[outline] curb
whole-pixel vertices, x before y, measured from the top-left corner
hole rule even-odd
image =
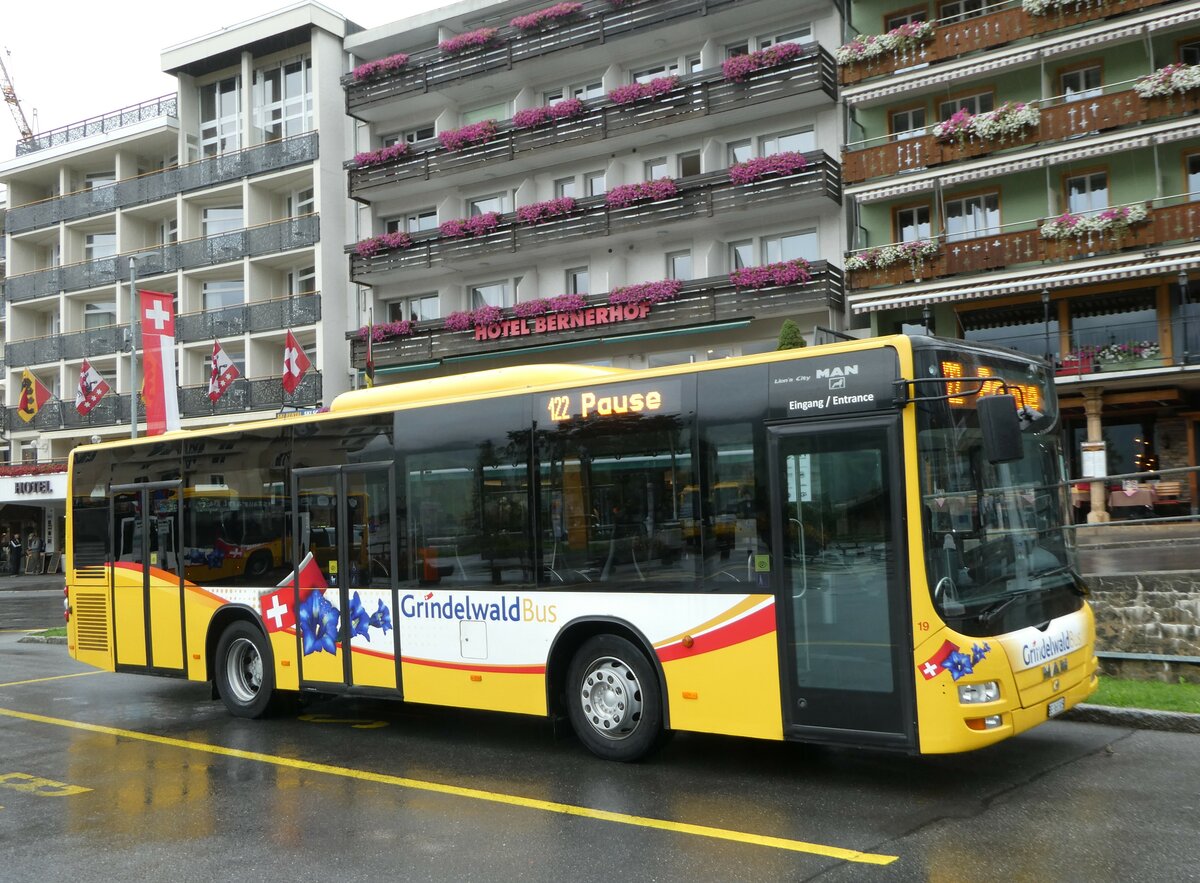
[[[19,639],[17,643],[29,643],[50,644],[67,645],[67,637],[63,636],[53,636],[27,635]]]
[[[1066,713],[1062,718],[1068,720],[1161,731],[1200,734],[1200,714],[1111,707],[1084,703],[1077,706]]]

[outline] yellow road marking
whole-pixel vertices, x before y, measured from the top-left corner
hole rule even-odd
[[[8,687],[39,683],[63,679],[87,676],[108,673],[101,670],[89,671],[70,674],[4,683],[0,684],[0,689]]]
[[[0,708],[0,715],[27,721],[151,743],[346,778],[584,818],[822,856],[850,862],[884,865],[894,862],[899,856],[870,853],[802,841],[595,809],[586,807],[395,776],[186,740],[95,724],[56,718],[9,709]]]

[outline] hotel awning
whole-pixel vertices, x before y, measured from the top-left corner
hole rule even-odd
[[[1200,248],[1193,245],[1170,254],[1140,252],[1135,258],[1122,260],[1111,257],[1041,267],[1021,273],[995,274],[988,282],[964,287],[961,280],[942,280],[924,285],[912,283],[903,286],[848,295],[847,300],[853,312],[859,314],[898,308],[941,303],[959,302],[1045,290],[1051,290],[1130,279],[1165,275],[1200,268]]]

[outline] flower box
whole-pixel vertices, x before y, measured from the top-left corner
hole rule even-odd
[[[439,43],[439,49],[444,53],[452,56],[486,47],[495,41],[499,33],[498,29],[485,27],[444,40]]]
[[[355,68],[352,72],[353,79],[357,82],[361,82],[390,74],[402,69],[408,64],[409,56],[404,53],[398,53],[384,58],[367,62]]]
[[[1061,366],[1056,369],[1056,376],[1074,376],[1093,373],[1093,356],[1090,354],[1081,354],[1083,355],[1073,356],[1069,355],[1063,358]]]
[[[579,2],[561,2],[552,6],[524,15],[513,18],[510,22],[511,27],[524,32],[535,32],[571,21],[579,16],[583,10],[583,4]]]

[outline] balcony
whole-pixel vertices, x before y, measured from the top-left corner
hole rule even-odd
[[[1038,16],[1027,13],[1022,7],[1020,0],[1009,0],[987,6],[989,13],[964,20],[945,19],[935,23],[933,37],[912,52],[887,54],[865,62],[840,67],[840,84],[848,85],[903,69],[958,57],[970,53],[994,48],[1019,40],[1161,5],[1173,0],[1081,0],[1068,12]]]
[[[623,106],[614,105],[605,98],[589,100],[587,111],[581,116],[527,129],[515,129],[510,120],[497,125],[497,135],[488,143],[456,152],[445,150],[435,141],[391,163],[358,168],[351,161],[344,165],[349,171],[349,196],[364,201],[377,197],[378,190],[415,179],[423,180],[507,161],[542,149],[600,141],[640,133],[652,128],[807,93],[822,93],[832,100],[836,99],[836,70],[831,54],[814,43],[806,48],[805,54],[783,65],[758,72],[742,83],[724,81],[720,69],[704,71],[681,77],[679,88],[660,99]]]
[[[9,233],[16,234],[49,226],[62,221],[69,221],[170,198],[179,193],[186,193],[314,161],[318,156],[318,133],[314,131],[287,139],[272,142],[119,181],[111,185],[14,207],[7,212],[6,227]]]
[[[176,321],[176,339],[184,343],[238,336],[246,332],[274,331],[314,324],[321,319],[320,293],[308,293],[214,310],[180,314]],[[12,365],[37,365],[64,359],[69,360],[128,352],[129,327],[123,324],[113,324],[76,332],[14,341],[5,345],[5,360]]]
[[[677,21],[711,14],[744,5],[752,0],[670,0],[616,9],[603,0],[585,1],[584,19],[541,32],[529,33],[509,27],[500,28],[496,43],[491,47],[449,57],[436,47],[409,54],[408,66],[390,75],[357,82],[350,73],[340,79],[346,91],[347,115],[360,117],[363,110],[401,96],[442,88],[499,70],[511,69],[514,64],[560,51],[605,43]]]
[[[1067,102],[1060,98],[1029,102],[1040,107],[1039,123],[1020,135],[1004,140],[978,141],[941,140],[932,135],[932,127],[902,133],[902,137],[888,136],[885,143],[859,147],[848,145],[842,156],[844,183],[849,184],[950,164],[999,152],[1020,149],[1035,145],[1051,143],[1119,128],[1133,127],[1143,123],[1200,114],[1200,93],[1192,92],[1170,98],[1141,99],[1131,87],[1086,99]]]
[[[177,95],[172,93],[96,117],[89,118],[16,142],[16,156],[24,156],[45,149],[128,126],[147,120],[163,117],[178,118],[178,106]]]
[[[390,339],[372,346],[376,368],[407,366],[485,353],[500,356],[509,351],[568,342],[598,342],[619,337],[622,333],[640,333],[740,320],[794,315],[801,310],[843,309],[842,273],[836,266],[820,261],[812,264],[810,282],[803,284],[780,286],[759,290],[737,290],[726,275],[685,282],[675,300],[653,305],[645,318],[636,320],[636,327],[624,324],[589,326],[532,336],[520,335],[479,342],[473,331],[452,331],[444,328],[440,319],[420,325],[413,336]],[[355,332],[348,336],[351,342],[351,366],[359,371],[365,368],[366,344]],[[588,307],[608,305],[607,294],[588,297]],[[510,309],[505,318],[513,317]]]
[[[835,205],[841,205],[839,164],[820,151],[806,154],[807,168],[792,175],[773,177],[740,186],[729,181],[727,170],[677,179],[678,194],[668,199],[639,203],[623,208],[608,207],[604,195],[577,200],[574,214],[532,225],[517,223],[515,212],[502,215],[500,225],[490,233],[472,238],[446,238],[436,231],[412,236],[412,247],[365,257],[354,254],[354,246],[348,246],[351,280],[371,286],[392,280],[404,271],[466,261],[488,254],[511,252],[560,242],[600,237],[635,231],[648,225],[669,225],[725,212],[754,209],[785,200],[798,212],[797,200],[828,200]]]
[[[1047,240],[1040,236],[1041,219],[1006,226],[993,235],[951,241],[938,237],[939,253],[914,266],[904,259],[884,268],[848,270],[849,290],[898,285],[937,278],[977,273],[1039,263],[1062,263],[1081,258],[1200,239],[1200,202],[1179,202],[1180,196],[1157,201],[1149,211],[1147,222],[1133,226],[1117,239],[1095,235],[1063,240]]]
[[[311,407],[320,404],[322,393],[321,373],[311,370],[304,377],[293,396],[288,396],[283,390],[280,377],[272,377],[236,380],[217,403],[209,401],[207,384],[179,388],[180,417],[193,418],[251,412],[276,411],[285,406]],[[85,431],[89,428],[130,424],[129,396],[109,394],[86,416],[80,415],[72,402],[52,401],[43,406],[29,423],[24,422],[13,408],[5,409],[10,432],[19,432],[26,429],[38,431],[75,430]],[[145,420],[144,406],[139,406],[139,418]]]
[[[139,257],[138,273],[141,278],[218,264],[312,246],[319,240],[319,215],[313,214],[221,234],[158,246]],[[66,265],[9,277],[6,281],[6,298],[14,303],[66,291],[76,291],[128,281],[128,254],[92,261]]]

